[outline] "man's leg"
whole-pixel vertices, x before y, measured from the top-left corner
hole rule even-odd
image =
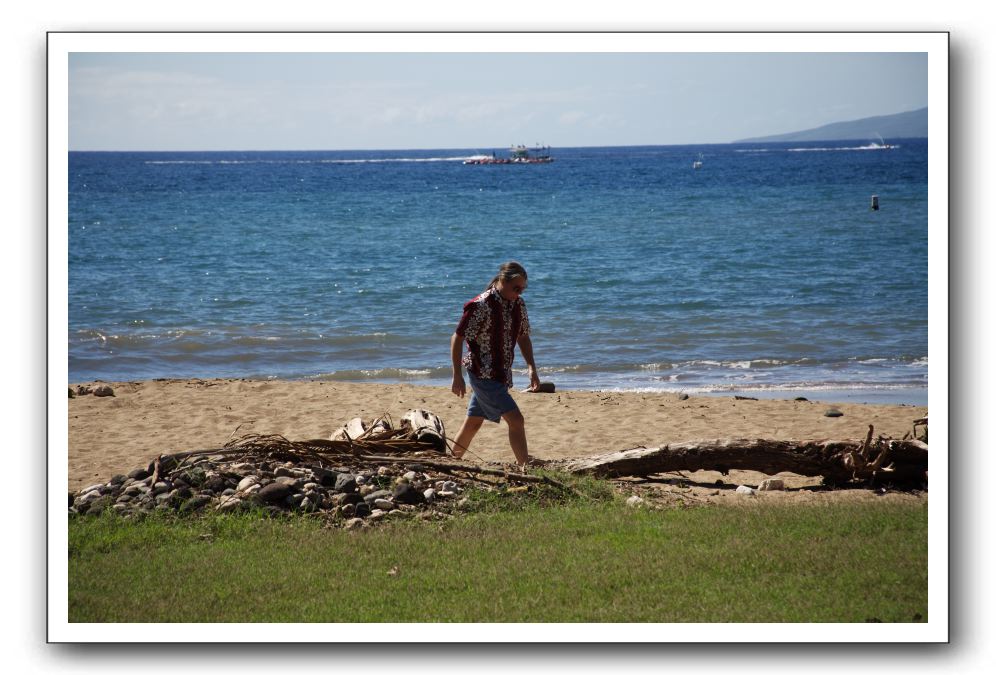
[[[454,458],[461,458],[467,450],[472,440],[483,424],[485,417],[469,416],[465,418],[456,438],[453,441],[454,446],[452,452]]]
[[[508,426],[508,435],[511,448],[518,464],[523,465],[527,463],[529,458],[524,423],[524,417],[520,411],[517,409],[504,414],[502,417]]]

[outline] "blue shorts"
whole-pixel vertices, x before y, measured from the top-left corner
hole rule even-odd
[[[493,422],[498,423],[503,415],[519,408],[511,396],[508,387],[502,382],[489,379],[479,379],[468,371],[468,375],[473,393],[470,398],[467,413],[468,417],[483,417]]]

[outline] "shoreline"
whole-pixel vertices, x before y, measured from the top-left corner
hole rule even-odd
[[[79,396],[68,400],[68,487],[72,491],[146,465],[159,454],[221,447],[231,439],[248,433],[279,434],[291,440],[325,438],[353,416],[368,419],[388,414],[396,421],[411,408],[424,408],[442,418],[449,436],[454,436],[466,414],[467,398],[459,399],[445,387],[397,383],[393,384],[311,380],[188,379],[106,382],[114,389],[114,397]],[[528,393],[513,388],[512,394],[525,416],[530,454],[542,459],[565,459],[691,440],[726,438],[769,438],[787,440],[864,438],[870,423],[878,434],[899,439],[912,428],[912,421],[927,414],[926,406],[806,401],[757,397],[753,400],[736,399],[733,393],[723,396],[694,395],[684,400],[674,393],[561,390],[550,394]],[[475,439],[466,458],[476,462],[512,462],[505,425],[486,423]],[[842,417],[826,417],[823,412],[832,407],[844,413]]]

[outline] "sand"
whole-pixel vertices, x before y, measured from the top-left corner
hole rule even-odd
[[[222,447],[229,439],[248,433],[279,434],[293,441],[327,437],[351,417],[373,418],[387,413],[397,420],[410,408],[428,409],[441,417],[449,434],[454,437],[466,413],[466,399],[459,399],[446,388],[410,385],[301,381],[208,380],[192,379],[113,383],[114,397],[81,396],[68,401],[68,446],[69,490],[75,490],[145,465],[162,453]],[[829,404],[816,401],[774,400],[737,400],[733,397],[692,397],[681,401],[676,394],[565,391],[549,394],[512,392],[525,417],[530,454],[541,459],[577,458],[643,446],[654,447],[673,442],[720,438],[831,439],[863,438],[870,423],[878,434],[899,438],[912,429],[912,421],[927,414],[926,407],[859,404]],[[699,497],[728,497],[731,490],[716,490],[714,483],[757,485],[766,475],[735,471],[726,477],[714,472],[693,472],[689,486],[679,487],[661,481],[635,481],[639,486]],[[465,459],[477,462],[513,462],[505,425],[484,424]],[[795,498],[818,496],[819,479],[780,473]],[[826,417],[823,412],[832,407],[844,413],[842,417]],[[868,497],[873,491],[847,491],[852,498]]]

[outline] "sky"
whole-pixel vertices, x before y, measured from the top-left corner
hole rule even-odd
[[[724,143],[750,137],[792,132],[836,122],[914,110],[927,106],[927,55],[921,53],[90,53],[69,53],[69,150],[295,150],[461,148],[484,150],[536,143],[558,147]]]

